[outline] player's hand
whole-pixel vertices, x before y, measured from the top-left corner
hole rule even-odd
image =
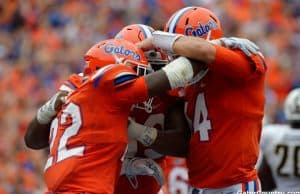
[[[149,158],[138,158],[137,157],[130,159],[126,158],[123,163],[122,166],[122,173],[128,176],[136,176],[140,175],[153,176],[158,183],[158,184],[162,186],[164,183],[165,182],[164,177],[163,171],[159,165],[153,160]]]
[[[64,103],[65,103],[67,94],[69,94],[65,91],[60,91],[53,95],[44,105],[40,107],[37,113],[37,119],[40,124],[48,124],[61,108]]]
[[[148,147],[154,143],[156,139],[158,134],[157,129],[153,128],[140,124],[136,122],[131,118],[129,116],[128,121],[128,137],[136,140],[143,144],[143,145]]]
[[[140,48],[144,51],[147,51],[155,48],[152,41],[152,38],[148,38],[140,42],[136,43],[136,46]]]
[[[243,51],[247,56],[251,56],[251,54],[255,54],[254,55],[258,54],[259,50],[259,48],[256,44],[251,41],[247,39],[231,37],[226,38],[226,37],[222,38],[209,41],[211,42],[214,44],[215,44],[226,47],[232,49],[239,49]]]

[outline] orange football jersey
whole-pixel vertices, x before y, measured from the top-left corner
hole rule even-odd
[[[187,159],[187,165],[189,169],[189,181],[192,186],[198,188],[219,188],[253,180],[257,178],[257,173],[254,167],[257,161],[264,108],[264,80],[266,68],[263,58],[259,55],[250,57],[246,57],[240,50],[231,50],[221,47],[216,46],[216,58],[214,63],[210,64],[208,73],[202,80],[197,83],[186,88],[185,101],[185,113],[193,132],[190,142],[189,151]]]
[[[102,68],[89,78],[68,96],[66,103],[51,124],[50,139],[50,153],[45,168],[45,178],[47,186],[50,192],[61,193],[78,193],[82,192],[87,193],[112,194],[118,177],[119,177],[122,158],[126,151],[127,143],[127,125],[130,109],[133,104],[146,100],[148,95],[145,81],[143,77],[138,78],[135,72],[130,68],[124,65],[110,65]]]
[[[71,74],[65,82],[61,85],[59,89],[60,91],[64,91],[71,92],[79,88],[84,82],[85,80],[86,82],[87,77],[84,77],[83,73],[78,73],[80,74]]]
[[[167,95],[163,95],[158,97],[154,97],[152,103],[152,110],[148,111],[147,109],[139,108],[140,107],[144,107],[143,103],[133,106],[131,113],[130,111],[130,116],[135,119],[136,122],[141,123],[148,126],[154,127],[160,130],[164,129],[165,116],[168,110],[168,108],[178,100],[178,98]],[[136,182],[137,182],[136,188],[134,188],[128,179],[127,175],[121,175],[119,179],[116,187],[115,194],[131,193],[132,194],[157,194],[161,187],[157,182],[152,176],[137,176]],[[163,170],[165,167],[165,163],[164,156],[156,152],[151,149],[145,147],[139,143],[135,154],[133,153],[135,157],[143,157],[155,159],[155,160],[161,167]],[[134,180],[131,181],[135,182]]]

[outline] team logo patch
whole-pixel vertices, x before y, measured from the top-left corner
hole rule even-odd
[[[216,22],[212,20],[207,23],[203,25],[204,24],[198,23],[198,27],[196,29],[190,26],[186,27],[185,30],[185,35],[189,36],[193,35],[192,36],[200,37],[206,34],[211,30],[216,29],[218,27]]]
[[[141,57],[139,54],[134,51],[133,51],[129,49],[125,49],[123,45],[119,46],[120,47],[113,45],[115,44],[110,43],[108,44],[106,44],[104,48],[105,53],[110,54],[112,53],[126,56],[130,56],[131,55],[134,59],[139,61]]]

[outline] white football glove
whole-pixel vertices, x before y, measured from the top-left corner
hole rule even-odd
[[[154,143],[156,139],[158,134],[157,129],[140,124],[136,122],[131,118],[129,116],[128,121],[128,137],[136,140],[143,144],[143,145],[148,147]]]
[[[128,158],[125,159],[122,165],[121,175],[125,174],[129,178],[131,179],[132,178],[139,175],[153,176],[159,185],[163,185],[165,181],[164,178],[163,170],[161,168],[154,160],[147,158],[141,158],[135,157],[130,159]]]
[[[258,54],[259,50],[259,48],[256,44],[251,41],[247,39],[242,38],[228,37],[229,38],[223,37],[225,38],[214,39],[216,40],[210,40],[211,43],[228,48],[233,49],[239,49],[243,51],[247,56],[251,56],[251,54],[255,54],[254,55]]]
[[[63,103],[65,103],[66,97],[68,93],[66,92],[61,92],[58,92],[51,97],[44,105],[40,107],[37,113],[37,119],[40,124],[48,124],[57,113]]]

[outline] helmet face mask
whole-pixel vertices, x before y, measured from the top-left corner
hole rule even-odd
[[[166,65],[169,61],[167,60],[167,56],[165,55],[160,51],[156,49],[151,50],[147,51],[146,50],[145,55],[146,57],[153,70],[155,71],[159,70]]]
[[[284,104],[284,111],[286,118],[289,122],[300,122],[300,88],[299,88],[291,91],[286,98]]]
[[[152,32],[154,32],[153,28],[149,26],[141,24],[134,24],[126,26],[115,36],[116,40],[121,38],[129,41],[133,43],[137,43],[146,39],[152,37]],[[164,66],[168,63],[167,56],[157,49],[152,49],[154,50],[149,50],[144,53],[147,59],[153,70],[158,70]]]
[[[121,62],[125,65],[130,67],[134,69],[134,70],[137,74],[139,76],[143,76],[148,74],[154,71],[152,70],[151,66],[147,66],[145,65],[132,60],[126,60],[123,62]]]
[[[129,65],[134,68],[138,75],[141,76],[145,75],[152,72],[160,69],[168,63],[167,56],[157,49],[153,49],[146,52],[144,52],[146,58],[150,65],[146,66],[142,64],[138,64],[135,62],[128,60],[127,59],[124,63],[125,65]],[[114,37],[117,39],[124,39],[129,41],[135,44],[148,38],[152,37],[152,32],[154,32],[153,28],[149,26],[141,24],[133,24],[125,27]],[[152,113],[152,106],[153,98],[151,98],[141,103],[132,106],[135,108],[144,110],[148,113]]]

